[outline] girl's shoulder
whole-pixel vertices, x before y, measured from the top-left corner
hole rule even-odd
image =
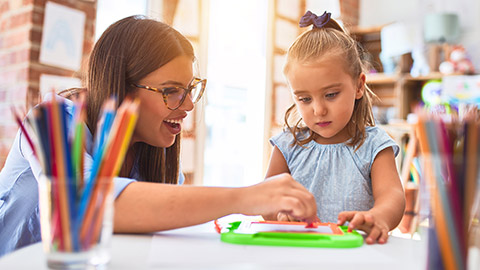
[[[291,145],[294,141],[295,139],[293,135],[290,131],[286,130],[283,130],[283,131],[275,135],[269,139],[270,143],[274,146],[280,147],[283,146]]]
[[[357,150],[358,154],[368,155],[374,158],[377,153],[391,146],[393,150],[396,157],[399,152],[399,147],[389,134],[385,130],[380,127],[376,126],[366,126],[366,137],[364,142],[361,147]]]
[[[284,130],[278,134],[270,138],[270,142],[274,145],[279,145],[277,144],[288,146],[286,145],[291,146],[297,145],[299,144],[295,144],[295,137],[291,131],[287,129]],[[296,139],[299,140],[303,140],[309,137],[309,132],[307,131],[300,131],[296,133]]]

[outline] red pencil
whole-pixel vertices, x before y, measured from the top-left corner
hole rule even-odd
[[[25,136],[26,139],[33,152],[34,156],[37,157],[36,151],[33,143],[30,137],[21,120],[14,107],[12,105],[11,110],[13,115],[15,119],[21,130]]]

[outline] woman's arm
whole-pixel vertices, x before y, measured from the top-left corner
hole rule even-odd
[[[303,220],[310,221],[316,217],[316,206],[314,196],[288,174],[280,174],[256,185],[239,188],[203,187],[193,186],[183,186],[142,182],[135,182],[128,185],[115,201],[115,207],[114,228],[115,232],[135,233],[150,232],[178,228],[203,223],[229,214],[238,213],[249,215],[276,215],[279,211]]]
[[[277,146],[274,146],[272,152],[266,174],[266,178],[283,173],[290,173],[287,163],[283,155]],[[295,220],[293,217],[289,217],[288,214],[281,212],[275,213],[269,215],[265,215],[262,217],[266,220],[279,220],[286,221]]]

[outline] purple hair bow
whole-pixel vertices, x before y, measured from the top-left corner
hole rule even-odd
[[[315,28],[321,28],[326,25],[329,21],[331,16],[331,13],[327,13],[326,10],[323,15],[319,16],[318,16],[310,11],[307,11],[302,17],[299,23],[300,28],[301,27],[308,27],[308,26],[313,24],[314,29]]]

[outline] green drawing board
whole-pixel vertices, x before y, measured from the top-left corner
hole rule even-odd
[[[315,247],[338,248],[352,248],[362,246],[364,239],[357,231],[347,232],[347,226],[338,226],[332,223],[322,224],[312,232],[304,226],[299,229],[292,229],[291,225],[284,231],[267,231],[255,229],[249,231],[242,226],[242,221],[230,223],[230,226],[227,231],[221,232],[221,241],[234,244],[251,245],[281,246],[302,247]],[[256,222],[259,223],[266,223],[271,224],[268,222]],[[263,227],[268,230],[268,227]],[[262,226],[263,224],[258,224]]]

